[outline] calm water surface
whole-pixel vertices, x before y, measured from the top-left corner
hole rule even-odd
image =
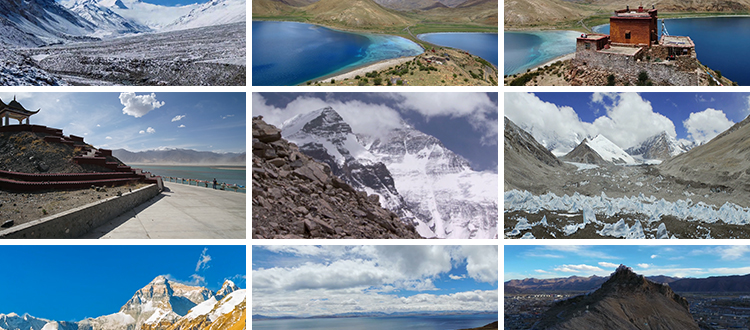
[[[352,330],[382,330],[386,329],[413,330],[452,330],[482,326],[498,320],[498,315],[448,315],[444,316],[391,317],[332,318],[308,319],[296,319],[252,321],[252,329],[257,330]]]
[[[378,61],[406,56],[413,56],[422,53],[422,48],[417,44],[407,39],[395,36],[353,33],[334,30],[320,26],[302,23],[290,22],[252,21],[252,85],[259,86],[297,85],[304,82]]]
[[[698,18],[668,19],[664,21],[670,35],[683,36],[689,36],[696,45],[696,53],[700,62],[712,69],[721,71],[723,75],[741,85],[750,85],[750,62],[746,57],[750,52],[750,17],[712,17],[708,18]],[[609,24],[595,27],[594,31],[601,33],[609,33]],[[661,23],[659,29],[661,36]]]
[[[526,31],[522,32],[510,31],[504,32],[504,74],[509,75],[520,73],[550,61],[558,57],[575,52],[575,46],[576,38],[580,36],[580,32],[572,31]]]
[[[418,39],[437,45],[461,49],[484,59],[498,67],[498,34],[494,33],[427,33],[417,35]]]
[[[212,181],[215,177],[219,183],[221,182],[246,186],[246,172],[244,167],[212,166],[208,167],[202,166],[187,166],[157,165],[132,165],[133,168],[139,168],[160,176],[167,176]]]

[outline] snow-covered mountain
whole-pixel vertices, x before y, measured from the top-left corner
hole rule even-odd
[[[130,300],[116,313],[95,318],[88,318],[78,322],[55,321],[38,318],[27,315],[20,316],[14,313],[0,315],[0,329],[9,330],[167,330],[190,329],[194,330],[213,329],[243,329],[245,325],[245,312],[246,290],[240,289],[231,281],[227,280],[216,293],[202,287],[189,286],[171,281],[163,276],[158,276],[142,289],[138,290]]]
[[[611,164],[626,165],[633,165],[638,163],[633,157],[628,154],[621,148],[602,135],[598,135],[592,139],[585,139],[575,148],[571,152],[564,156],[565,160],[582,163],[601,165]]]
[[[146,26],[153,30],[160,30],[176,21],[182,17],[189,14],[193,10],[199,8],[201,4],[194,4],[182,6],[166,6],[147,3],[140,0],[98,0],[98,5],[114,12],[121,16],[130,20]]]
[[[677,141],[674,137],[670,136],[665,132],[660,132],[662,133],[653,136],[647,139],[638,145],[630,148],[625,151],[632,156],[639,156],[645,159],[665,160],[685,152],[684,145]]]
[[[585,143],[598,153],[604,160],[617,164],[625,164],[630,165],[637,164],[636,160],[617,145],[602,135],[598,135]]]
[[[152,31],[150,28],[137,22],[123,17],[106,7],[100,6],[98,0],[77,0],[68,7],[70,10],[91,23],[95,26],[95,30],[93,36],[101,37],[111,35],[139,33]]]
[[[458,238],[497,238],[497,190],[498,174],[473,171],[466,160],[446,148],[437,138],[423,133],[404,123],[398,128],[385,133],[381,138],[352,132],[351,128],[332,108],[325,108],[287,120],[282,127],[282,136],[299,145],[301,151],[314,158],[331,166],[332,172],[340,171],[351,176],[342,178],[356,182],[352,186],[380,195],[384,207],[404,207],[393,212],[408,214],[407,219],[414,219],[417,230],[423,237]]]
[[[31,47],[68,40],[73,40],[92,33],[96,29],[94,25],[52,0],[1,0],[0,5],[0,45]]]
[[[177,19],[165,27],[164,30],[177,30],[202,27],[205,26],[226,24],[246,21],[246,0],[212,0],[194,9],[187,14]]]

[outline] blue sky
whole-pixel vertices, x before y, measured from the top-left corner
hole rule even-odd
[[[0,92],[0,98],[6,104],[15,98],[28,110],[42,109],[38,114],[31,116],[30,123],[61,129],[66,136],[71,134],[84,137],[86,142],[99,148],[114,149],[122,148],[132,151],[139,151],[166,148],[178,148],[218,152],[246,152],[246,93],[16,93]],[[17,120],[10,123],[17,124]]]
[[[505,245],[504,250],[504,280],[531,278],[557,278],[574,276],[608,276],[621,264],[631,267],[636,273],[648,276],[662,275],[676,277],[684,277],[703,278],[711,276],[742,275],[750,273],[750,246],[742,245],[615,245]]]
[[[619,93],[576,93],[505,93],[504,108],[507,117],[523,127],[524,123],[535,126],[541,133],[556,133],[561,136],[567,132],[574,131],[591,135],[602,134],[623,148],[627,148],[663,131],[676,138],[691,141],[706,142],[722,131],[750,115],[750,94],[746,93]]]
[[[498,120],[498,93],[422,93],[253,93],[252,108],[254,116],[263,115],[266,122],[277,125],[299,113],[305,113],[329,106],[349,119],[349,123],[355,133],[375,134],[397,126],[403,120],[423,132],[437,137],[446,147],[467,159],[475,170],[497,172],[498,148],[497,144]],[[355,114],[347,117],[346,112]]]
[[[497,311],[497,273],[498,263],[497,246],[392,246],[253,246],[253,313],[269,316],[303,316],[326,315],[353,312],[399,312],[456,310],[471,311]]]
[[[109,246],[105,245],[69,246],[42,245],[38,246],[6,246],[0,246],[3,257],[3,270],[0,274],[0,282],[3,288],[0,292],[0,313],[5,314],[14,312],[20,315],[27,313],[35,317],[61,321],[78,321],[87,317],[95,317],[115,313],[132,297],[135,292],[145,286],[158,275],[165,275],[178,282],[206,287],[214,291],[218,290],[226,279],[231,279],[239,288],[246,288],[246,249],[245,245],[233,246],[182,246],[176,245],[154,246]]]

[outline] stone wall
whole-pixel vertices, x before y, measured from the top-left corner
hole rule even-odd
[[[632,81],[637,81],[640,71],[646,71],[650,80],[659,85],[690,86],[697,86],[699,81],[697,72],[695,70],[697,63],[694,63],[694,69],[687,71],[683,71],[678,67],[670,64],[639,61],[634,57],[585,51],[576,53],[576,57],[572,62],[574,66],[579,66],[583,65],[608,71],[621,76]],[[687,63],[683,63],[681,67],[691,68]]]
[[[0,238],[15,238],[19,239],[34,238],[56,239],[67,238],[76,238],[84,235],[94,229],[156,196],[161,192],[157,184],[152,184],[121,196],[116,196],[66,211],[61,213],[26,223],[17,226],[0,232]]]

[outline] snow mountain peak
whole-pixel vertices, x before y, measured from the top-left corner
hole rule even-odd
[[[282,136],[299,146],[300,151],[320,162],[328,164],[333,174],[341,178],[356,189],[379,195],[381,205],[398,214],[402,221],[411,222],[423,237],[460,238],[493,238],[497,236],[497,174],[474,172],[467,160],[445,147],[440,140],[406,125],[387,131],[375,136],[353,131],[352,127],[332,108],[326,107],[288,119],[282,126]]]

